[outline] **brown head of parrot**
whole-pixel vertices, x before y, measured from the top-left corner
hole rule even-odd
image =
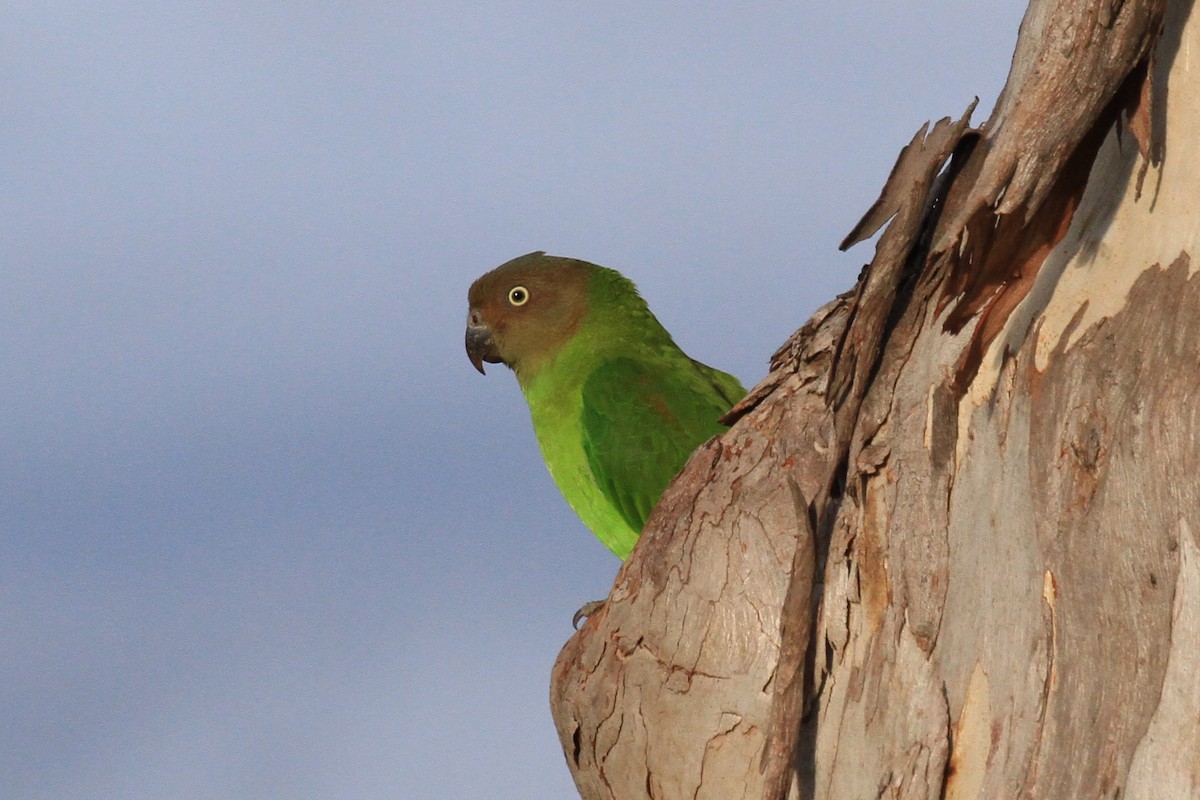
[[[476,369],[483,373],[483,362],[502,363],[511,368],[522,382],[528,380],[571,339],[585,315],[590,277],[599,267],[570,259],[547,256],[540,251],[517,258],[483,275],[469,289],[466,346],[468,355]]]

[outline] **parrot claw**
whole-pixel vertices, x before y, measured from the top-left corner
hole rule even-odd
[[[573,629],[578,630],[580,625],[581,620],[589,618],[594,614],[605,606],[606,601],[602,600],[597,600],[586,603],[576,611],[572,619]]]

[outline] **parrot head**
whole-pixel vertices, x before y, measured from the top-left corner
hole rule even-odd
[[[479,372],[484,373],[483,363],[504,363],[520,376],[531,372],[555,353],[576,331],[586,312],[588,283],[593,267],[585,262],[547,255],[539,251],[512,260],[478,278],[468,290],[469,308],[465,341],[468,358]]]

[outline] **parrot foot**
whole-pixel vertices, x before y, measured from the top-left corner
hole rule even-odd
[[[581,621],[590,617],[602,608],[603,608],[606,602],[605,600],[599,600],[586,603],[575,612],[572,619],[573,629],[578,630]]]

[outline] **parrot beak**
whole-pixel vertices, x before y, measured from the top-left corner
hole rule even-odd
[[[468,317],[465,340],[466,351],[469,359],[474,367],[482,374],[486,374],[482,362],[497,363],[502,361],[493,338],[491,329],[476,310],[471,310]]]

